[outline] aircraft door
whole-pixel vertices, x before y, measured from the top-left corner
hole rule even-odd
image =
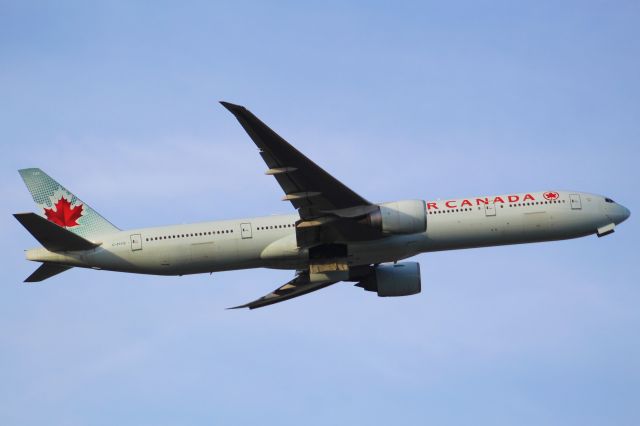
[[[489,204],[485,204],[485,216],[494,216],[496,215],[495,204],[493,203],[487,203]]]
[[[577,209],[581,209],[581,199],[579,194],[569,194],[571,209],[575,210]]]
[[[130,235],[131,246],[131,250],[134,251],[142,250],[142,239],[140,234],[134,234]]]
[[[252,238],[252,228],[250,223],[241,223],[240,228],[241,226],[241,235],[242,239],[248,239]]]

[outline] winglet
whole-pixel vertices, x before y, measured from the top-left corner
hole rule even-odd
[[[243,109],[246,110],[247,109],[243,106],[223,101],[220,101],[221,106],[222,105],[231,112],[235,115],[237,113],[243,110]]]
[[[247,308],[249,307],[249,304],[245,304],[243,305],[242,305],[226,308],[226,310],[234,310],[238,309]]]

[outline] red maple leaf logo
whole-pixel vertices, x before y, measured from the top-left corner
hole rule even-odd
[[[550,200],[555,200],[559,198],[559,194],[556,192],[545,192],[543,195],[545,199]]]
[[[77,220],[82,216],[83,208],[82,204],[72,207],[70,202],[63,196],[54,204],[55,211],[54,209],[43,208],[48,220],[64,228],[78,226]]]

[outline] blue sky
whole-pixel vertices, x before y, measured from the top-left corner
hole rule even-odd
[[[634,1],[516,2],[210,2],[4,2],[0,2],[0,131],[1,252],[5,273],[0,292],[0,423],[6,425],[345,424],[637,425],[640,421],[640,298],[637,224],[640,140],[640,5]],[[254,270],[175,278],[73,270],[36,286],[21,283],[37,266],[23,259],[23,250],[37,244],[9,214],[35,209],[16,169],[40,166],[118,226],[125,228],[290,212],[276,183],[266,175],[254,145],[218,100],[244,104],[305,153],[367,199],[439,198],[553,189],[571,189],[606,194],[630,208],[633,215],[611,237],[420,255],[424,292],[409,298],[382,299],[344,283],[287,303],[251,312],[224,310],[268,292],[292,277],[288,271]]]

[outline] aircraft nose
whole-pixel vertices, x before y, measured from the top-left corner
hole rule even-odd
[[[615,202],[612,199],[604,197],[603,200],[602,206],[605,214],[613,223],[617,225],[627,220],[630,216],[630,210],[624,206],[620,204]]]
[[[623,222],[630,217],[630,210],[623,206],[618,204],[619,205],[616,205],[614,209],[613,208],[610,215],[609,215],[616,225],[621,223]]]
[[[620,206],[622,211],[621,214],[621,216],[620,223],[624,221],[630,217],[630,210],[627,208],[623,206]]]

